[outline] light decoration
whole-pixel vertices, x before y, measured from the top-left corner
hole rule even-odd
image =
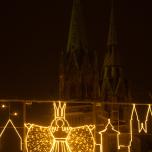
[[[6,108],[7,107],[4,103],[3,105],[2,103],[1,108]]]
[[[25,140],[26,148],[27,152],[85,152],[94,152],[95,148],[95,143],[92,132],[95,126],[93,125],[86,125],[78,127],[71,127],[65,117],[66,103],[61,103],[59,100],[58,104],[54,102],[54,118],[52,121],[50,126],[46,127],[28,123],[29,124],[25,124],[26,127],[28,131],[27,130],[27,135]]]
[[[94,152],[94,149],[95,141],[94,141],[92,132],[95,127],[94,125],[84,125],[86,126],[77,127],[73,128],[70,132],[68,136],[67,141],[71,149],[71,152]]]
[[[117,142],[116,140],[117,144],[117,149],[120,149],[119,144],[119,138],[120,132],[114,129],[114,127],[111,122],[109,118],[108,121],[107,125],[106,125],[104,130],[103,130],[98,133],[102,136],[101,137],[100,140],[101,138],[100,152],[103,152],[103,146],[104,148],[103,141],[103,134],[107,132],[109,129],[109,127],[111,131],[112,129],[112,132],[118,134],[116,135],[117,137]]]
[[[23,148],[22,145],[22,138],[14,124],[11,119],[9,119],[2,130],[0,134],[0,137],[1,139],[5,131],[9,124],[11,124],[16,133],[20,140],[20,148],[21,152]]]
[[[140,121],[138,113],[136,108],[136,104],[133,104],[132,113],[131,111],[130,126],[130,141],[128,147],[127,145],[128,149],[128,152],[130,152],[130,147],[132,146],[133,136],[133,118],[134,114],[135,114],[137,121],[137,129],[138,133],[141,133],[143,131],[146,135],[147,133],[148,127],[147,122],[148,124],[149,115],[151,115],[152,117],[152,112],[151,105],[149,104],[147,104],[148,108],[147,109],[145,120],[146,121],[142,122]]]
[[[133,108],[131,114],[130,124],[131,134],[132,135],[133,122],[132,124],[133,120],[133,115],[135,114],[136,117],[138,122],[138,131],[140,134],[142,130],[143,132],[147,133],[147,128],[148,130],[147,124],[149,116],[150,114],[152,117],[152,111],[151,106],[149,103],[148,107],[145,119],[145,121],[143,122],[140,121],[139,118],[136,108],[136,106],[137,105],[133,104]]]
[[[101,136],[101,144],[97,144],[95,145],[100,146],[100,152],[103,152],[103,139],[102,134],[107,131],[108,126],[110,126],[113,131],[117,133],[117,143],[118,149],[125,148],[129,151],[128,152],[132,151],[131,150],[132,143],[133,139],[133,122],[134,118],[133,120],[134,115],[136,116],[137,124],[137,129],[138,133],[141,133],[142,131],[147,134],[148,129],[148,125],[147,125],[149,118],[149,116],[152,116],[152,109],[150,104],[147,104],[148,108],[147,109],[145,120],[146,121],[141,122],[139,118],[139,116],[136,108],[136,104],[133,104],[132,111],[131,110],[130,125],[130,141],[129,139],[128,145],[120,145],[120,135],[123,133],[118,132],[120,131],[115,130],[113,124],[112,126],[111,121],[112,120],[108,119],[108,122],[104,130],[100,131],[99,133]]]
[[[47,127],[40,126],[32,124],[28,124],[24,125],[26,126],[28,130],[27,135],[25,141],[25,145],[28,152],[50,152],[50,150],[53,145],[53,139],[50,132],[49,128]]]
[[[19,113],[15,112],[11,114],[14,116],[18,116],[18,114]]]
[[[137,105],[133,103],[132,107],[130,119],[130,129],[129,134],[130,136],[128,140],[128,144],[121,145],[120,136],[124,133],[121,133],[117,130],[116,130],[112,124],[110,119],[108,119],[108,121],[104,129],[98,133],[101,135],[101,142],[100,144],[96,144],[93,136],[93,130],[95,127],[95,125],[87,125],[76,127],[71,127],[65,117],[66,103],[64,103],[58,102],[58,104],[54,103],[54,118],[52,121],[50,126],[46,127],[28,123],[24,125],[27,129],[27,134],[25,139],[25,143],[27,152],[94,152],[95,150],[95,145],[100,147],[100,152],[103,152],[103,137],[102,135],[108,130],[109,126],[117,135],[116,141],[117,145],[117,150],[125,148],[129,152],[131,148],[133,140],[133,128],[134,116],[137,122],[137,132],[140,133],[143,131],[146,135],[148,132],[148,126],[149,116],[151,116],[152,118],[152,111],[151,104],[147,104],[147,109],[145,117],[145,120],[141,122],[137,109]],[[14,124],[12,120],[10,119],[9,118],[4,127],[0,133],[0,137],[1,139],[3,135],[7,128],[9,124],[12,125],[12,126],[20,140],[20,150],[22,151],[23,147],[22,138]],[[6,105],[1,105],[2,109],[6,107]],[[19,114],[15,112],[13,115],[16,116]]]

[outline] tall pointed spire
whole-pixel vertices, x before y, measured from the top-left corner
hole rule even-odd
[[[107,66],[111,65],[112,66],[116,66],[120,65],[120,61],[119,54],[117,48],[117,36],[115,24],[114,11],[114,0],[112,0],[111,3],[110,21],[109,22],[109,30],[107,42],[107,47],[108,51],[106,55],[106,57],[104,61],[104,65]]]
[[[63,83],[59,86],[64,88],[59,88],[63,91],[62,92],[63,95],[60,95],[66,99],[76,99],[81,98],[82,94],[82,88],[81,90],[82,80],[82,73],[81,71],[84,63],[86,62],[87,48],[86,42],[84,25],[82,17],[82,12],[81,7],[80,0],[73,0],[72,13],[70,21],[70,26],[68,38],[68,42],[66,50],[64,53],[64,72]]]
[[[115,98],[126,98],[128,95],[128,87],[124,78],[123,72],[123,68],[121,64],[120,63],[120,59],[118,50],[117,39],[116,30],[114,21],[114,0],[112,0],[112,3],[110,17],[109,30],[107,42],[107,50],[103,65],[103,70],[101,76],[102,76],[101,81],[102,81],[101,88],[101,96],[102,96],[104,100],[114,100],[114,97],[116,101],[117,99]]]
[[[67,49],[67,52],[74,51],[82,50],[82,49],[86,51],[87,49],[87,45],[85,35],[85,31],[82,15],[81,5],[80,0],[73,0],[73,4],[71,20],[69,33]]]
[[[94,67],[93,63],[94,59],[92,54],[91,56],[91,52],[88,51],[88,48],[86,39],[86,35],[83,17],[82,12],[82,8],[80,2],[82,0],[73,0],[72,14],[71,16],[69,33],[68,38],[68,42],[66,51],[64,53],[64,71],[60,70],[62,74],[60,74],[60,85],[60,93],[64,95],[60,95],[66,99],[80,99],[93,98],[97,95],[96,91],[99,95],[99,89],[97,90],[97,87],[98,77],[94,75],[99,74],[94,72]]]
[[[114,15],[114,1],[112,0],[111,9],[110,19],[109,30],[107,44],[109,46],[113,46],[117,45],[117,38],[115,26]]]

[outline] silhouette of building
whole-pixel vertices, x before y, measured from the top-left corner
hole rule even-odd
[[[85,27],[82,12],[81,3],[80,5],[80,0],[74,0],[73,3],[72,13],[69,31],[68,43],[66,51],[62,52],[61,55],[60,71],[59,82],[59,90],[60,98],[63,99],[86,99],[95,98],[99,97],[99,76],[97,64],[97,57],[95,52],[91,52],[88,48],[85,31]]]
[[[84,103],[79,104],[71,105],[71,108],[68,109],[67,116],[68,121],[73,125],[82,124],[88,124],[92,123],[96,124],[98,131],[102,128],[103,124],[110,118],[112,123],[119,131],[119,128],[122,132],[121,136],[123,143],[127,143],[127,141],[129,134],[129,123],[128,108],[119,106],[116,104],[123,103],[130,103],[131,95],[128,82],[126,78],[124,73],[124,69],[120,61],[120,57],[118,47],[117,35],[116,31],[114,15],[114,4],[112,0],[112,4],[110,16],[109,29],[107,41],[107,48],[105,56],[102,67],[99,66],[98,61],[98,56],[95,51],[89,50],[87,42],[85,27],[83,16],[82,8],[80,0],[73,0],[72,14],[71,17],[69,31],[68,41],[66,50],[61,52],[60,62],[59,77],[59,95],[61,100],[69,100],[80,101]],[[139,139],[135,137],[134,141],[137,147],[135,151],[139,151],[140,144]],[[107,106],[106,104],[101,106],[100,104],[96,104],[95,100],[96,101],[101,101],[107,103],[111,103]],[[119,151],[128,151],[128,146],[124,147],[120,147]],[[88,100],[93,102],[87,103]],[[98,141],[99,137],[96,137]]]

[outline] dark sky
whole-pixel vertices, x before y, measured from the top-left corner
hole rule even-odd
[[[59,54],[61,50],[66,50],[66,46],[72,5],[72,0],[43,0],[5,0],[0,2],[0,82],[0,98],[46,98],[44,99],[57,97],[58,83],[58,76]],[[152,67],[152,18],[151,7],[152,3],[148,0],[144,1],[134,0],[115,0],[115,15],[118,35],[119,49],[122,61],[125,67],[126,76],[133,85],[139,92],[139,94],[143,94],[148,95],[148,91],[152,91]],[[89,49],[93,51],[97,50],[100,62],[103,63],[103,57],[106,51],[106,43],[108,28],[110,5],[110,0],[82,0],[83,10],[86,25],[88,40],[90,45]]]

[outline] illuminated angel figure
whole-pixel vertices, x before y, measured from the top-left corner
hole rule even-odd
[[[57,106],[54,102],[54,107],[55,117],[51,124],[50,129],[50,131],[54,140],[53,146],[52,147],[51,152],[71,152],[66,140],[69,132],[72,129],[69,126],[69,125],[66,119],[65,118],[65,110],[66,106],[65,102],[62,107],[61,105],[61,102],[59,102],[59,106],[57,108]]]
[[[95,144],[93,136],[92,131],[94,128],[93,124],[89,126],[87,125],[73,128],[69,126],[69,124],[65,117],[65,113],[66,105],[64,102],[62,105],[60,101],[58,104],[54,103],[54,118],[49,127],[45,127],[32,124],[25,124],[25,125],[28,129],[27,135],[26,138],[26,146],[27,152],[94,152]]]

